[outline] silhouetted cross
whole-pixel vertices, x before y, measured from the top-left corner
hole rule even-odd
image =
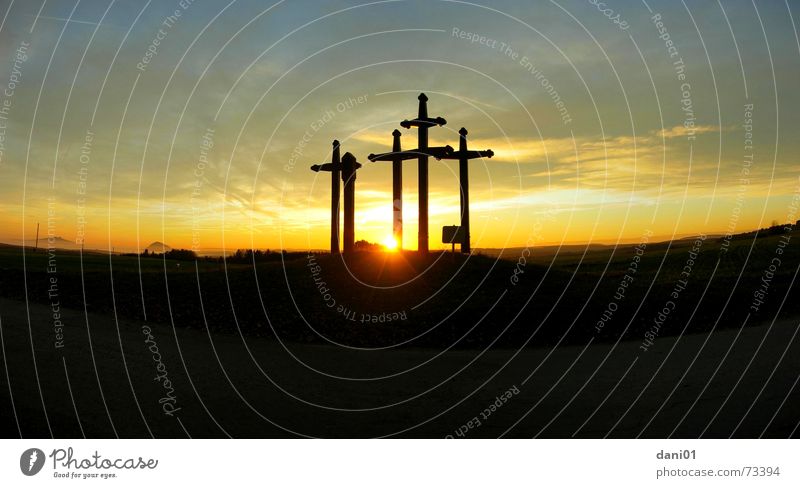
[[[427,253],[429,248],[428,225],[428,158],[430,154],[428,150],[428,128],[434,126],[442,126],[446,124],[446,120],[442,117],[428,118],[427,105],[428,98],[422,93],[418,96],[419,104],[418,115],[416,119],[403,121],[399,124],[406,129],[413,127],[418,127],[418,149],[415,150],[418,157],[419,215],[418,249],[420,253]]]
[[[470,230],[469,207],[469,186],[468,163],[468,159],[482,158],[486,157],[491,158],[494,154],[491,149],[483,151],[470,151],[467,147],[467,137],[468,131],[462,127],[459,131],[460,137],[459,150],[445,155],[438,159],[459,160],[460,200],[462,237],[461,248],[461,253],[470,253]]]
[[[354,247],[354,202],[356,171],[363,166],[356,161],[354,156],[348,152],[340,161],[340,146],[338,140],[333,140],[332,162],[315,165],[311,166],[311,171],[331,171],[331,254],[339,254],[339,203],[340,193],[339,176],[344,181],[345,191],[344,214],[345,212],[344,247],[345,252],[351,252]]]
[[[430,156],[441,159],[446,155],[452,152],[452,147],[448,146],[440,147],[429,147],[423,150],[402,151],[400,139],[401,135],[399,129],[392,132],[393,138],[393,152],[377,154],[369,154],[368,159],[373,162],[378,161],[392,161],[393,177],[393,236],[399,247],[402,247],[402,161],[410,159],[419,159],[421,155]]]
[[[339,254],[339,208],[340,188],[339,181],[341,165],[340,160],[340,149],[338,140],[333,140],[332,163],[325,163],[321,165],[315,165],[311,166],[311,170],[316,172],[323,171],[331,171],[331,232],[330,245],[332,254]]]

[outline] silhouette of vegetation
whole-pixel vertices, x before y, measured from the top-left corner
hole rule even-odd
[[[226,256],[198,256],[195,251],[184,249],[173,249],[164,253],[151,252],[146,249],[140,254],[134,253],[121,253],[120,256],[127,257],[155,258],[162,259],[182,261],[195,261],[219,263],[227,262],[231,264],[247,264],[269,262],[278,262],[282,260],[292,260],[305,257],[311,254],[319,254],[319,251],[303,252],[290,252],[285,250],[281,251],[266,249],[268,250],[238,249],[232,253]]]
[[[303,252],[275,251],[268,249],[264,251],[256,249],[237,249],[236,251],[225,258],[220,257],[216,259],[221,262],[224,260],[230,263],[238,263],[245,264],[269,262],[279,262],[283,260],[295,259],[306,256],[309,253]]]
[[[752,231],[733,235],[730,239],[734,240],[751,239],[755,237],[759,238],[763,238],[771,236],[786,234],[792,232],[792,230],[800,227],[800,221],[797,221],[794,225],[790,223],[784,224],[780,224],[777,220],[773,220],[769,227],[763,228],[756,231]],[[719,239],[719,241],[724,240],[724,237]]]
[[[197,259],[197,255],[194,251],[185,249],[172,249],[164,254],[164,258],[169,259],[187,261],[192,261]]]
[[[366,240],[357,240],[354,245],[354,249],[357,251],[381,251],[385,247],[380,244],[370,242]]]
[[[139,256],[145,258],[158,258],[183,261],[193,261],[199,258],[194,251],[185,249],[172,249],[164,253],[149,252],[146,248]],[[126,253],[121,256],[137,256],[137,253]]]

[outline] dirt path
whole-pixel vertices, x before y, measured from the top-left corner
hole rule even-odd
[[[800,419],[800,388],[794,386],[800,374],[800,340],[797,320],[750,328],[679,338],[659,338],[649,352],[641,352],[638,342],[544,349],[445,352],[424,349],[376,351],[343,350],[330,346],[289,344],[286,348],[277,341],[208,333],[89,314],[74,310],[60,310],[63,326],[63,347],[58,347],[52,307],[0,298],[4,370],[0,382],[0,406],[3,436],[46,437],[151,437],[277,437],[298,435],[351,437],[397,435],[415,437],[442,437],[461,429],[465,437],[527,437],[678,436],[789,436]],[[704,350],[690,369],[690,364],[706,341]],[[505,401],[496,398],[507,392]]]

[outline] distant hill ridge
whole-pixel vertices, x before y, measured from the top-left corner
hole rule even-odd
[[[158,241],[155,241],[146,247],[144,251],[151,253],[162,254],[170,251],[174,248],[168,245]]]

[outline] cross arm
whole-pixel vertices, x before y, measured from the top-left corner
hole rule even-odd
[[[430,127],[438,125],[438,126],[442,126],[446,124],[446,120],[440,116],[435,118],[418,118],[411,120],[405,120],[400,123],[401,127],[408,129],[412,127]]]
[[[483,158],[485,157],[490,158],[494,155],[493,151],[489,149],[484,151],[474,151],[470,150],[466,151],[455,151],[445,156],[440,159],[454,159],[452,160],[468,159]]]
[[[368,158],[371,162],[380,161],[390,161],[403,160],[417,158],[419,154],[417,153],[411,153],[411,151],[401,151],[397,152],[391,152],[376,154],[369,154]]]
[[[321,164],[317,164],[310,167],[311,170],[315,172],[324,171],[332,171],[336,169],[341,169],[341,165],[335,165],[332,163],[325,163]]]
[[[367,158],[371,161],[389,161],[415,159],[422,155],[426,155],[438,159],[444,159],[453,151],[453,147],[449,146],[437,147],[429,147],[423,150],[416,149],[378,154],[370,154]]]

